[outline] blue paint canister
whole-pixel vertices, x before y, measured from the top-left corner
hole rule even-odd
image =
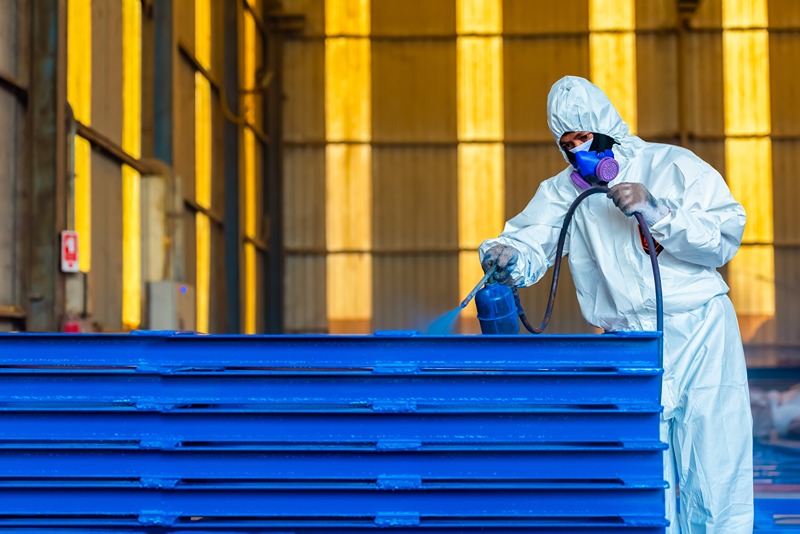
[[[483,334],[511,335],[519,333],[518,311],[512,289],[507,286],[499,284],[490,284],[481,289],[475,296],[477,314]]]

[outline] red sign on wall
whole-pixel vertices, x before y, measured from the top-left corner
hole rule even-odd
[[[72,273],[79,272],[79,260],[78,235],[76,231],[61,231],[61,271],[67,273]]]

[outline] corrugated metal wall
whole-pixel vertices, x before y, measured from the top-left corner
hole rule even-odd
[[[287,0],[285,9],[306,15],[306,31],[288,41],[285,50],[285,162],[286,328],[291,331],[365,331],[384,328],[424,328],[429,320],[455,306],[464,294],[463,265],[459,265],[459,251],[469,254],[472,247],[459,232],[460,217],[486,218],[487,213],[465,204],[458,146],[470,140],[459,137],[459,65],[458,38],[492,38],[493,32],[482,28],[464,34],[458,28],[459,9],[491,9],[491,1]],[[800,17],[792,0],[759,1],[703,0],[695,12],[680,13],[675,0],[616,0],[569,2],[555,7],[545,0],[498,0],[502,14],[502,170],[505,220],[525,206],[541,180],[564,168],[545,121],[545,100],[552,82],[565,75],[598,76],[613,86],[616,65],[621,81],[635,87],[605,87],[627,101],[617,103],[636,132],[646,140],[684,144],[721,171],[751,216],[740,256],[723,272],[730,280],[752,361],[773,361],[800,347],[796,324],[800,307],[798,238],[790,214],[798,197],[792,169],[797,168],[799,71],[791,59],[800,43]],[[369,105],[368,141],[344,140],[369,147],[371,164],[364,173],[370,187],[366,220],[349,222],[370,228],[364,247],[335,248],[328,223],[339,193],[331,190],[331,173],[364,181],[354,167],[339,167],[329,158],[331,106],[344,106],[327,92],[347,92],[327,79],[326,50],[346,39],[365,39],[369,46],[368,92],[360,93]],[[587,331],[567,276],[559,295],[552,331]],[[601,45],[603,35],[625,35],[626,22],[613,22],[616,14],[631,13],[635,42],[632,71],[626,71],[624,51]],[[369,294],[368,316],[358,321],[343,321],[331,299],[342,299],[348,291]],[[371,264],[361,275],[331,276],[331,254],[369,255]],[[527,311],[535,317],[543,309],[548,283],[522,291]],[[347,33],[347,14],[367,20],[366,31]],[[765,142],[769,142],[771,158],[759,155]],[[462,326],[471,332],[476,326],[466,318]],[[759,96],[760,86],[769,88],[767,96]],[[747,119],[747,113],[772,119]],[[612,68],[601,69],[605,58]],[[330,17],[337,17],[332,33]]]
[[[26,109],[23,104],[24,96],[14,85],[28,86],[29,81],[27,69],[28,45],[27,20],[28,13],[19,6],[24,2],[12,0],[0,3],[0,60],[0,124],[4,124],[0,131],[0,330],[18,329],[22,327],[24,315],[24,247],[26,243],[24,228],[26,213],[22,204],[25,169],[25,152],[28,148],[27,143]]]

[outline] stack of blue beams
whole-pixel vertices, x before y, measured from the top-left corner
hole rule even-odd
[[[177,333],[140,332],[133,335],[0,334],[0,526],[6,533],[41,528],[66,532],[187,532],[344,533],[389,529],[391,533],[436,532],[637,533],[662,533],[665,528],[659,393],[658,334],[543,336],[423,336],[394,332],[365,336],[207,336]]]

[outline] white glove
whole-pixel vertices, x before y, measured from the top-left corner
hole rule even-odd
[[[652,196],[645,186],[639,183],[621,183],[611,187],[607,195],[622,212],[627,216],[631,216],[637,212],[641,214],[648,226],[652,226],[670,213],[669,207]]]
[[[512,279],[511,274],[519,258],[519,252],[513,247],[507,245],[497,244],[488,249],[481,262],[482,267],[484,272],[488,272],[493,266],[497,265],[497,268],[491,278],[490,281],[514,287],[515,283]]]

